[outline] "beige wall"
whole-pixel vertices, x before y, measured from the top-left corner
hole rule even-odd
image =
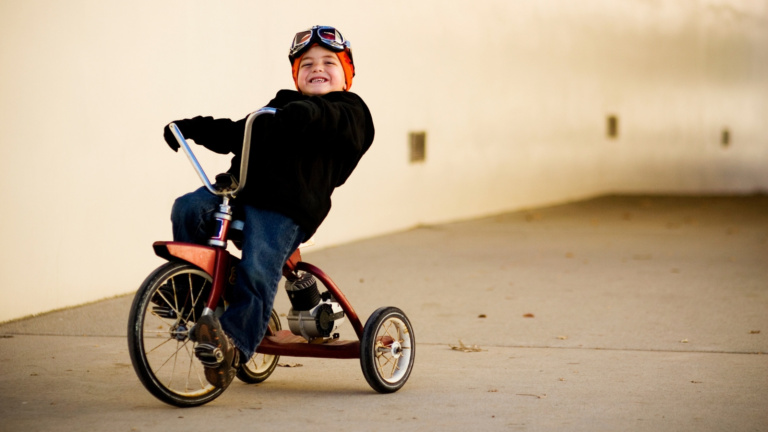
[[[336,25],[352,40],[358,72],[353,88],[370,104],[378,130],[375,144],[347,185],[335,194],[335,209],[315,239],[322,247],[404,229],[420,224],[450,221],[611,192],[744,193],[768,190],[768,2],[764,0],[630,0],[445,2],[436,0],[374,2],[369,7],[304,1],[202,1],[0,0],[0,169],[2,210],[0,265],[0,321],[133,291],[160,260],[152,255],[151,241],[170,238],[169,209],[174,197],[199,185],[185,158],[166,149],[161,137],[162,126],[170,120],[201,114],[239,118],[265,104],[277,89],[292,87],[286,53],[292,33],[316,23]],[[427,161],[422,164],[408,164],[408,131],[427,130]],[[606,138],[606,116],[619,116],[619,137]],[[227,165],[225,160],[204,157],[212,172]],[[730,146],[720,145],[723,128],[730,130]]]

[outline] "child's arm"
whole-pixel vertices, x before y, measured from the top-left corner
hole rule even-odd
[[[242,144],[245,123],[244,119],[236,122],[229,119],[215,119],[212,117],[206,117],[198,116],[191,119],[178,120],[173,122],[177,125],[186,139],[190,139],[216,153],[225,154],[237,152]],[[164,139],[173,150],[177,151],[179,146],[167,125],[164,130]]]
[[[318,137],[318,139],[308,140],[296,140],[296,144],[302,147],[296,149],[316,148],[318,144],[325,146],[325,150],[350,154],[362,155],[369,147],[373,139],[374,132],[372,119],[369,110],[360,97],[353,93],[343,92],[334,92],[323,96],[307,97],[286,104],[276,118],[277,126],[287,133]]]
[[[335,92],[322,96],[312,97],[286,105],[281,116],[275,118],[281,122],[285,131],[303,135],[304,139],[288,140],[296,146],[296,151],[321,152],[336,160],[336,174],[334,178],[334,187],[344,184],[372,143],[374,135],[374,127],[370,112],[360,97],[353,93],[345,92]]]

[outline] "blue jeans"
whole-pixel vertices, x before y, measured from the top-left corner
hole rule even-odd
[[[249,206],[242,206],[245,224],[243,230],[242,257],[237,269],[237,276],[233,290],[228,297],[229,305],[220,320],[223,329],[246,358],[250,358],[266,333],[282,271],[283,265],[304,239],[305,233],[291,218],[275,212],[259,209]],[[175,241],[205,244],[210,236],[213,216],[222,200],[202,187],[179,198],[174,203],[171,215],[173,227],[173,237]]]

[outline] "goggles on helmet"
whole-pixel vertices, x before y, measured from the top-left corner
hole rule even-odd
[[[352,60],[351,47],[350,41],[344,39],[340,32],[334,28],[329,26],[314,26],[311,28],[297,33],[294,38],[289,53],[289,59],[292,63],[314,44],[318,44],[334,52],[346,51]]]

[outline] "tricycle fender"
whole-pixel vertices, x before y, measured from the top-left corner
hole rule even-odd
[[[154,251],[158,256],[168,260],[188,262],[198,267],[213,277],[216,260],[217,252],[213,247],[189,243],[166,241],[158,241],[153,244]]]

